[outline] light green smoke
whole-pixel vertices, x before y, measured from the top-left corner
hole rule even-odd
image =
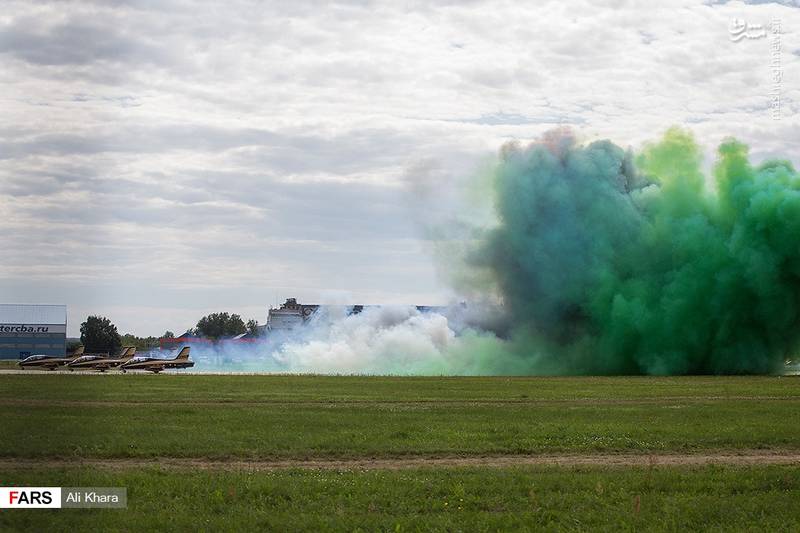
[[[567,132],[556,132],[527,147],[506,145],[492,173],[497,224],[473,243],[469,261],[492,277],[512,318],[512,336],[494,365],[486,361],[487,372],[595,373],[606,374],[768,373],[780,369],[785,358],[795,352],[800,338],[800,177],[788,161],[771,161],[754,168],[747,159],[747,146],[729,139],[720,146],[712,180],[706,180],[701,169],[702,153],[689,132],[674,127],[657,143],[647,146],[637,157],[606,140],[579,146]]]

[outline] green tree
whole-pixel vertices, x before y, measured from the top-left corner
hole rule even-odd
[[[254,319],[249,319],[251,320],[248,320],[246,325],[247,331],[249,334],[254,335],[258,335],[258,326],[259,326],[258,322]]]
[[[201,335],[215,340],[225,336],[231,336],[245,333],[247,330],[246,326],[239,314],[230,314],[226,312],[221,313],[213,313],[205,316],[198,321],[196,328],[197,333]]]
[[[71,353],[75,351],[81,346],[82,346],[81,342],[77,340],[68,340],[66,343],[66,349],[67,353]]]
[[[162,338],[168,339],[172,339],[176,337],[175,336],[173,332],[169,330],[168,330],[163,334]]]
[[[159,339],[152,336],[142,338],[129,333],[125,334],[121,339],[123,346],[135,346],[138,351],[149,351],[159,347]]]
[[[81,342],[84,346],[87,353],[105,353],[114,354],[118,352],[122,345],[120,336],[115,325],[107,317],[93,316],[89,316],[86,321],[82,323],[80,328],[81,336]]]

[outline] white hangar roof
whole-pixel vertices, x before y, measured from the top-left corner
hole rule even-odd
[[[61,325],[66,324],[67,313],[66,309],[66,305],[49,305],[27,304],[0,304],[0,324],[57,324]]]

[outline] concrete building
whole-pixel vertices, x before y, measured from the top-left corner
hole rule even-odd
[[[67,318],[66,305],[8,304],[0,304],[0,359],[21,359],[30,355],[41,354],[59,356],[66,356],[66,330]]]
[[[290,332],[298,330],[307,324],[314,316],[318,312],[335,307],[340,313],[343,307],[346,316],[358,314],[368,308],[381,307],[377,305],[369,306],[370,305],[329,306],[314,304],[304,304],[298,303],[296,298],[288,298],[279,308],[269,308],[266,326],[266,334],[272,331],[277,332]],[[420,313],[434,312],[444,312],[447,308],[439,306],[415,306]]]
[[[278,308],[270,308],[268,311],[268,316],[266,325],[267,331],[293,331],[303,326],[313,315],[318,310],[320,306],[316,304],[299,304],[295,298],[288,298],[285,303]]]

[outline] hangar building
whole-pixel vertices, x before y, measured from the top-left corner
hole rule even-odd
[[[0,359],[19,359],[36,354],[41,354],[59,356],[66,356],[66,305],[6,304],[0,304]]]

